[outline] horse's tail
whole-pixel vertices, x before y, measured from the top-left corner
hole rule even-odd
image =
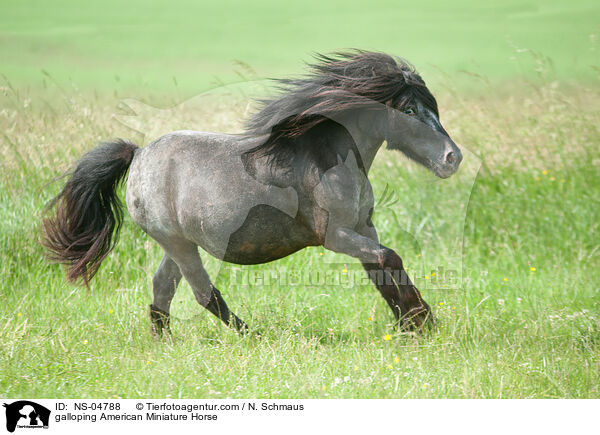
[[[63,189],[50,203],[49,208],[56,204],[56,216],[43,219],[43,229],[44,233],[42,243],[50,252],[49,257],[53,260],[67,265],[67,279],[72,282],[82,278],[86,285],[95,274],[104,258],[109,254],[116,242],[123,218],[122,204],[117,195],[116,189],[123,180],[138,147],[134,144],[119,138],[112,142],[104,143],[83,156],[77,165]]]

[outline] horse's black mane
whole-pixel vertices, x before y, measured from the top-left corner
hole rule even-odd
[[[269,134],[269,138],[260,148],[272,151],[276,141],[283,138],[293,139],[302,135],[312,128],[336,115],[357,109],[380,108],[384,104],[401,110],[412,103],[417,98],[437,115],[438,111],[436,101],[413,66],[406,62],[383,53],[354,50],[347,52],[340,52],[329,55],[315,54],[317,63],[309,64],[309,74],[296,79],[276,79],[281,93],[272,99],[260,100],[261,107],[246,123],[245,135],[254,136]]]

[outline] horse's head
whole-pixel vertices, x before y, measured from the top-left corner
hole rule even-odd
[[[311,65],[311,74],[299,79],[287,79],[279,81],[284,92],[277,98],[263,101],[263,108],[248,121],[247,132],[255,136],[266,134],[271,135],[266,145],[271,146],[284,137],[292,139],[299,137],[315,126],[331,119],[349,128],[357,121],[359,131],[377,140],[385,139],[390,149],[397,149],[426,167],[442,178],[446,178],[456,172],[462,159],[462,153],[450,138],[440,123],[436,101],[415,69],[406,61],[381,53],[356,50],[348,53],[335,53],[329,56],[317,55],[318,63]]]
[[[387,122],[385,138],[388,143],[388,148],[399,150],[412,159],[429,169],[440,178],[447,178],[456,172],[462,160],[462,153],[444,129],[440,123],[436,105],[428,104],[417,97],[395,107],[389,107],[387,111]]]

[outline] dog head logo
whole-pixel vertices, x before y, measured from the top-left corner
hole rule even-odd
[[[48,428],[50,415],[50,410],[34,402],[28,401],[18,401],[11,404],[2,404],[6,409],[6,427],[9,432],[14,432],[16,428]]]

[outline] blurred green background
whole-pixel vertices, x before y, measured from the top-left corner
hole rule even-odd
[[[533,74],[542,67],[560,79],[586,80],[597,76],[600,2],[584,0],[566,2],[554,0],[483,2],[464,0],[449,2],[440,0],[412,1],[321,1],[283,2],[263,0],[249,2],[228,0],[205,2],[178,0],[153,2],[104,0],[100,2],[21,0],[1,0],[0,5],[0,70],[15,86],[42,86],[49,81],[47,74],[61,85],[104,91],[123,91],[150,94],[178,91],[184,98],[219,83],[230,83],[248,77],[248,70],[236,62],[248,64],[261,77],[297,73],[312,52],[325,52],[353,47],[383,51],[404,57],[414,63],[430,83],[438,81],[444,73],[461,82],[459,71],[473,72],[494,81],[502,81],[516,75]],[[473,77],[463,77],[461,86],[466,87]]]

